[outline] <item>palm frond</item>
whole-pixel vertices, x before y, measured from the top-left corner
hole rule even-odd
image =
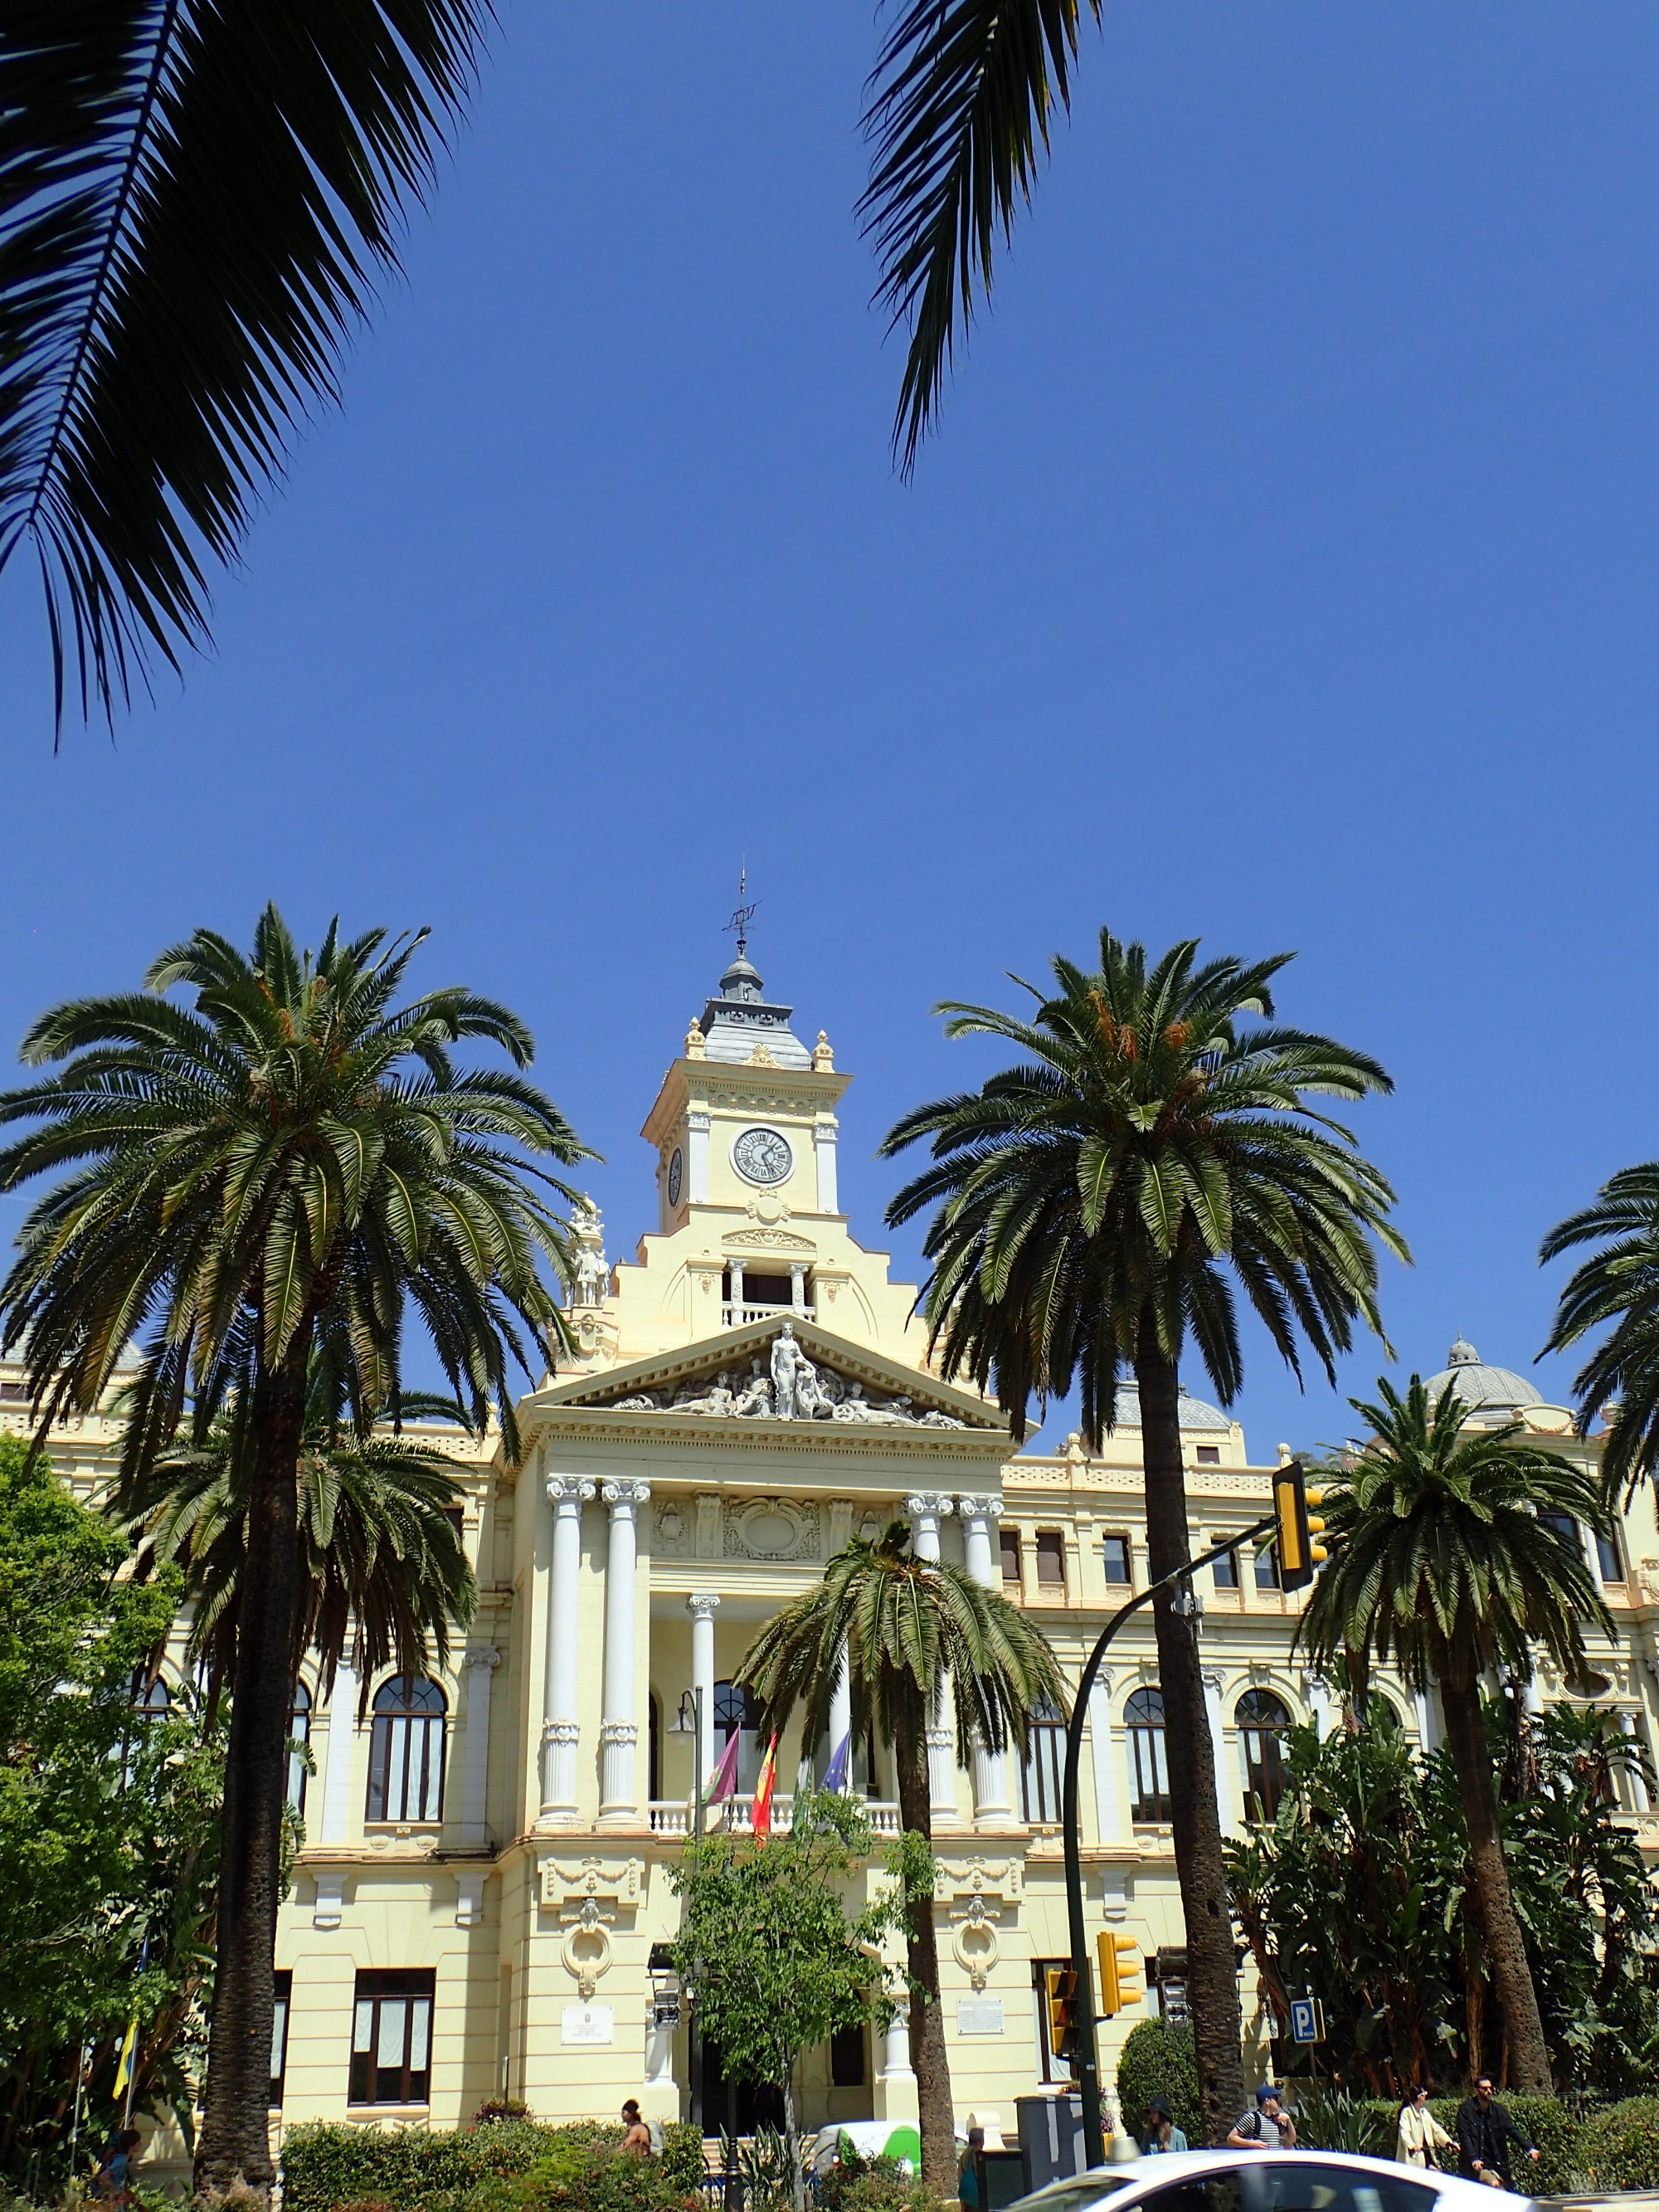
[[[39,562],[46,605],[59,724],[71,680],[85,712],[126,701],[158,661],[173,668],[208,641],[210,572],[234,558],[306,419],[337,397],[340,357],[396,263],[402,212],[430,190],[437,153],[463,110],[491,15],[488,0],[12,0],[0,49],[0,568],[27,547]]]
[[[894,452],[905,475],[912,471],[920,442],[937,416],[945,368],[972,319],[976,293],[988,298],[997,232],[1007,240],[1019,205],[1030,198],[1040,145],[1047,150],[1053,109],[1067,106],[1082,9],[1077,0],[902,0],[872,77],[864,127],[875,149],[871,177],[859,209],[882,268],[878,295],[896,325],[908,325],[909,343],[893,435]],[[1087,0],[1097,22],[1102,0]]]

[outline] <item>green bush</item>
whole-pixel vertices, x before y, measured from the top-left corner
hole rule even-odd
[[[1154,2019],[1142,2021],[1132,2029],[1121,2054],[1116,2073],[1117,2096],[1126,2130],[1139,2134],[1148,2102],[1160,2094],[1169,2099],[1175,2124],[1184,2131],[1192,2148],[1201,2148],[1205,2139],[1199,2100],[1197,2071],[1191,2026]]]
[[[823,2179],[821,2199],[824,2212],[943,2212],[942,2203],[936,2194],[898,2159],[878,2154],[866,2158],[849,2141],[843,2141],[837,2163]]]
[[[1395,2149],[1395,2106],[1368,2099],[1356,2099],[1345,2091],[1321,2083],[1298,2080],[1291,2083],[1297,2138],[1300,2147],[1391,2157]]]
[[[284,2212],[335,2212],[335,2209],[381,2198],[400,2212],[429,2198],[465,2196],[489,2177],[521,2178],[552,2149],[563,2130],[522,2121],[498,2120],[480,2128],[436,2133],[410,2128],[313,2124],[297,2126],[283,2137],[282,2160]]]
[[[1525,2195],[1566,2193],[1581,2189],[1587,2171],[1585,2142],[1588,2122],[1571,2107],[1559,2100],[1501,2093],[1499,2098],[1522,2131],[1539,2145],[1540,2157],[1535,2166],[1519,2157],[1513,2171],[1516,2189]],[[1358,2109],[1372,2116],[1380,2156],[1393,2156],[1399,2109],[1399,2100],[1370,2099],[1359,2102]],[[1428,2109],[1455,2141],[1461,2096],[1431,2098]],[[1442,2150],[1439,2157],[1446,2171],[1456,2170],[1455,2150]],[[1298,2083],[1297,2099],[1304,2094]]]
[[[1584,2185],[1600,2191],[1625,2190],[1652,2191],[1659,2189],[1659,2098],[1633,2098],[1587,2118],[1581,2129],[1578,2154]]]
[[[687,2123],[674,2123],[665,2126],[660,2168],[665,2177],[688,2191],[699,2190],[706,2172],[702,2129]]]

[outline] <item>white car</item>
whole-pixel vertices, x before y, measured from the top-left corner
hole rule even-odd
[[[1021,2199],[1014,2212],[1492,2212],[1493,2190],[1473,2180],[1358,2154],[1317,2150],[1247,2151],[1228,2148],[1146,2156],[1060,2179]],[[1506,2212],[1531,2206],[1528,2199],[1507,2195]]]

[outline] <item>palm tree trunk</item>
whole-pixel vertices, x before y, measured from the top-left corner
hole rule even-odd
[[[297,1474],[304,1417],[308,1330],[301,1329],[280,1371],[256,1384],[252,1416],[258,1442],[246,1533],[235,1668],[221,1827],[217,1960],[210,2035],[205,2113],[195,2163],[196,2191],[224,2194],[239,2181],[267,2196],[275,2177],[269,2142],[269,2086],[274,2002],[274,1946],[280,1885],[294,1618],[299,1594]]]
[[[1499,1827],[1490,1758],[1477,1686],[1453,1683],[1443,1675],[1439,1690],[1469,1838],[1473,1900],[1485,1948],[1486,1964],[1499,2001],[1514,2087],[1523,2094],[1549,2096],[1553,2092],[1551,2067],[1534,1987],[1513,1900]]]
[[[933,1892],[907,1883],[906,1913],[908,1967],[912,1987],[909,2019],[911,2060],[917,2082],[923,2182],[947,2200],[957,2194],[954,2109],[943,2014]],[[931,1801],[923,1724],[918,1713],[915,1725],[896,1733],[893,1748],[901,1819],[903,1828],[931,1841]]]
[[[1241,2011],[1211,1742],[1196,1634],[1193,1621],[1173,1608],[1171,1590],[1153,1601],[1172,1806],[1174,1845],[1185,1922],[1188,1987],[1206,2140],[1221,2145],[1244,2104]],[[1179,1425],[1177,1370],[1159,1353],[1151,1324],[1143,1322],[1134,1364],[1139,1394],[1150,1578],[1156,1580],[1188,1560],[1190,1552]]]

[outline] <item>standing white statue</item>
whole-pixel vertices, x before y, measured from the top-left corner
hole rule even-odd
[[[773,1387],[773,1412],[777,1418],[793,1419],[799,1411],[805,1411],[799,1402],[803,1383],[816,1383],[815,1372],[794,1337],[793,1323],[785,1321],[774,1341],[770,1356],[770,1372]]]
[[[601,1218],[598,1208],[590,1201],[585,1201],[573,1217],[571,1225],[576,1248],[573,1256],[573,1304],[579,1306],[595,1306],[603,1302],[608,1270],[604,1248]]]

